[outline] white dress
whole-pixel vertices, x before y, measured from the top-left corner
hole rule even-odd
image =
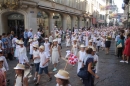
[[[73,44],[72,49],[72,53],[76,56],[77,56],[78,50],[78,45],[77,44]]]
[[[66,46],[70,46],[70,38],[67,38],[66,41]]]
[[[17,76],[15,86],[23,86],[22,83],[23,85],[22,80],[22,76]]]
[[[81,60],[82,62],[79,62],[78,60],[78,64],[77,73],[78,73],[80,69],[82,66],[82,65],[84,59],[86,55],[86,52],[85,51],[81,52],[83,51],[79,51],[79,60]]]
[[[18,51],[20,46],[16,44],[16,49],[15,50],[14,57],[16,57],[17,59],[18,55]]]
[[[53,46],[52,51],[52,64],[58,63],[59,55],[60,57],[58,50],[58,44],[57,46]]]
[[[88,43],[88,37],[86,37],[85,42],[85,46],[88,46],[89,41]]]
[[[28,57],[27,59],[26,48],[24,47],[20,47],[18,50],[18,55],[19,63],[23,64],[24,63],[29,62]]]

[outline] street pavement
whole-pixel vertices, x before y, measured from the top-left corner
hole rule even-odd
[[[130,64],[122,63],[118,62],[122,59],[120,58],[119,60],[115,55],[114,57],[115,45],[114,47],[115,43],[113,41],[112,43],[109,55],[105,55],[105,52],[101,50],[100,50],[98,54],[99,56],[98,67],[98,71],[97,75],[98,74],[100,78],[99,79],[95,79],[95,86],[130,86]],[[68,71],[70,75],[70,84],[73,86],[83,86],[82,82],[77,76],[77,65],[74,66],[74,67],[71,65],[69,63],[66,69],[66,71]],[[56,75],[57,71],[55,72],[51,71],[53,70],[53,66],[50,62],[49,67],[49,71],[52,77],[52,81],[48,82],[46,81],[49,79],[43,72],[42,77],[40,83],[40,85],[38,86],[56,86],[56,83],[54,75],[55,73]],[[16,66],[17,62],[18,61],[14,60],[12,61],[8,61],[10,69],[7,73],[8,80],[9,78],[10,80],[10,85],[8,86],[14,86],[15,75],[15,71],[12,69]],[[64,42],[63,44],[63,49],[61,51],[62,55],[62,59],[60,59],[60,63],[59,61],[57,68],[60,69],[64,69],[66,62],[64,59],[64,58],[66,54],[66,50],[70,50],[66,48]],[[29,86],[35,86],[33,80],[33,76],[29,82]],[[32,73],[34,76],[34,67]]]

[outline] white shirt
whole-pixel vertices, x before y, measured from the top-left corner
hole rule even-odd
[[[50,51],[49,47],[50,45],[51,44],[47,42],[46,44],[46,42],[44,43],[45,51],[46,52]]]
[[[61,44],[61,38],[57,38],[58,42],[58,44]]]
[[[41,37],[41,32],[38,31],[37,33],[38,37]]]
[[[30,43],[30,55],[34,54],[33,53],[33,43]]]
[[[31,38],[33,38],[33,33],[29,31],[28,33],[28,37]]]
[[[19,40],[17,38],[13,38],[12,41],[12,47],[16,47],[16,40]]]
[[[99,40],[100,41],[96,41],[96,46],[101,46],[101,41]]]
[[[33,57],[39,57],[39,50],[35,50],[37,51],[33,50]],[[35,60],[34,58],[34,63],[40,63],[40,58],[36,58]]]
[[[51,36],[49,36],[49,42],[53,42],[53,37]]]
[[[49,57],[46,52],[41,52],[39,53],[40,59],[40,67],[43,68],[47,67],[48,65],[48,63],[46,63],[43,67],[43,64],[47,61],[45,60],[50,58]]]
[[[3,58],[4,62],[3,63],[3,67],[7,70],[9,70],[9,68],[6,58],[4,56],[0,56],[0,58]]]

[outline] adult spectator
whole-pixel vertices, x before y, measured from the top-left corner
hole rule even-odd
[[[124,62],[128,63],[130,55],[130,32],[127,36],[127,39],[125,43],[125,48],[123,52],[123,60],[119,61],[124,63]],[[127,59],[126,61],[124,60]]]
[[[85,72],[88,72],[88,79],[83,79],[83,82],[84,86],[94,86],[94,77],[97,79],[100,77],[96,75],[93,71],[94,67],[93,69],[94,59],[93,55],[92,57],[93,53],[94,53],[92,48],[88,48],[86,52],[87,54],[87,56],[84,60],[84,66],[85,66],[87,71]]]
[[[28,37],[28,31],[29,30],[25,29],[24,34],[24,46],[27,47]]]
[[[5,57],[7,57],[7,51],[8,45],[8,41],[6,37],[6,34],[4,32],[2,35],[3,48],[3,52]]]
[[[124,47],[124,41],[125,37],[122,35],[120,35],[120,37],[117,41],[117,47],[120,43],[122,46],[122,47],[117,48],[118,50],[117,54],[118,58],[122,57],[122,55]]]
[[[33,39],[33,35],[32,30],[33,32],[32,27],[28,33],[28,37],[29,39]]]

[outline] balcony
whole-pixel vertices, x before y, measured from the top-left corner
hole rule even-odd
[[[129,1],[130,0],[124,0],[124,3],[128,5]]]
[[[125,4],[122,4],[122,9],[125,10]]]

